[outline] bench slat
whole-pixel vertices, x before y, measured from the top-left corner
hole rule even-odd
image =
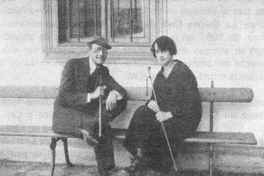
[[[253,133],[249,133],[225,132],[210,132],[198,131],[193,137],[185,139],[184,141],[186,142],[205,143],[213,143],[218,144],[216,143],[231,144],[239,144],[256,145],[257,143],[256,139]],[[80,138],[80,136],[69,134],[63,134],[50,132],[42,133],[33,133],[27,132],[29,133],[13,132],[0,132],[0,136],[10,136],[31,137],[55,137],[76,138]],[[114,134],[116,138],[121,139],[125,139],[126,129],[113,129]]]
[[[19,133],[13,132],[0,132],[0,136],[13,136],[28,137],[58,137],[73,138],[80,138],[76,135],[66,134],[54,133],[50,132],[52,133],[23,133],[17,132]]]
[[[253,98],[253,91],[249,88],[199,88],[200,95],[203,102],[212,102],[210,101],[219,102],[251,102]],[[54,86],[0,86],[0,98],[33,98],[40,99],[38,98],[47,99],[54,99],[57,95],[58,87]],[[149,88],[149,94],[150,95],[146,96],[146,87],[125,87],[128,93],[128,99],[132,101],[144,101],[149,100],[151,93],[151,88]]]
[[[23,98],[42,99],[53,99],[57,96],[58,92],[58,87],[54,86],[0,86],[0,98]]]
[[[197,132],[193,137],[185,139],[185,142],[207,143],[215,143],[234,144],[243,144],[252,145],[256,145],[257,143],[256,139],[253,133],[244,133],[218,132]]]
[[[199,92],[201,97],[202,102],[247,102],[251,102],[253,98],[253,93],[252,89],[248,88],[199,88]],[[149,91],[150,92],[148,96],[146,96],[146,88],[138,87],[126,87],[126,89],[128,93],[129,100],[136,101],[145,101],[149,100],[151,92]]]
[[[199,92],[201,97],[202,102],[251,102],[253,98],[253,93],[252,89],[248,88],[199,88]]]
[[[257,141],[253,133],[244,133],[218,132],[210,132],[198,131],[193,137],[185,139],[184,142],[188,142],[203,143],[213,143],[218,144],[216,143],[227,144],[239,144],[256,145],[257,143]],[[124,129],[113,129],[115,133],[116,138],[123,139],[125,138],[126,130]]]

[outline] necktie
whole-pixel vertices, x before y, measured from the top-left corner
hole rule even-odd
[[[94,71],[90,74],[89,78],[89,82],[88,84],[91,89],[91,91],[94,91],[100,84],[99,85],[100,75],[99,77],[100,73],[100,70],[98,66],[97,66]]]
[[[97,66],[95,70],[96,72],[96,78],[97,82],[96,80],[96,86],[101,86],[102,84],[102,75],[100,66]]]

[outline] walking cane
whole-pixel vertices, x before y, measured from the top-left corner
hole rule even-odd
[[[167,133],[165,129],[165,127],[162,121],[161,123],[162,127],[166,140],[169,150],[173,163],[175,171],[176,171],[178,170],[176,165],[174,157],[172,151],[170,143],[168,139]],[[152,80],[150,72],[151,67],[149,65],[148,70],[148,75],[150,75],[146,78],[150,80],[152,88],[152,90],[154,97],[154,98],[157,103],[157,98],[155,92]]]
[[[99,99],[99,137],[103,136],[102,135],[102,97],[100,94]],[[100,73],[99,76],[99,86],[102,86],[102,78]]]

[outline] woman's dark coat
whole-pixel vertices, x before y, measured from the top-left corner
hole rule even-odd
[[[191,70],[182,62],[178,60],[175,60],[176,64],[167,78],[163,74],[163,66],[157,75],[154,81],[154,88],[156,95],[158,105],[161,111],[170,112],[173,116],[172,118],[163,122],[167,134],[173,151],[176,154],[179,149],[182,140],[193,135],[197,128],[201,119],[202,113],[201,102],[197,86],[197,82],[195,77]],[[125,146],[131,154],[135,155],[137,147],[143,148],[145,154],[151,158],[158,166],[167,165],[172,165],[167,145],[161,123],[157,121],[154,112],[146,106],[142,106],[137,109],[132,118],[124,143]],[[154,95],[152,94],[151,100],[154,100]]]

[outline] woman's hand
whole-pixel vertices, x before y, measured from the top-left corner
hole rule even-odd
[[[172,116],[171,112],[166,112],[160,111],[156,113],[156,119],[160,122],[162,122],[171,118],[172,118]]]
[[[156,113],[159,112],[159,108],[156,101],[152,100],[150,102],[149,100],[148,107],[151,109]]]

